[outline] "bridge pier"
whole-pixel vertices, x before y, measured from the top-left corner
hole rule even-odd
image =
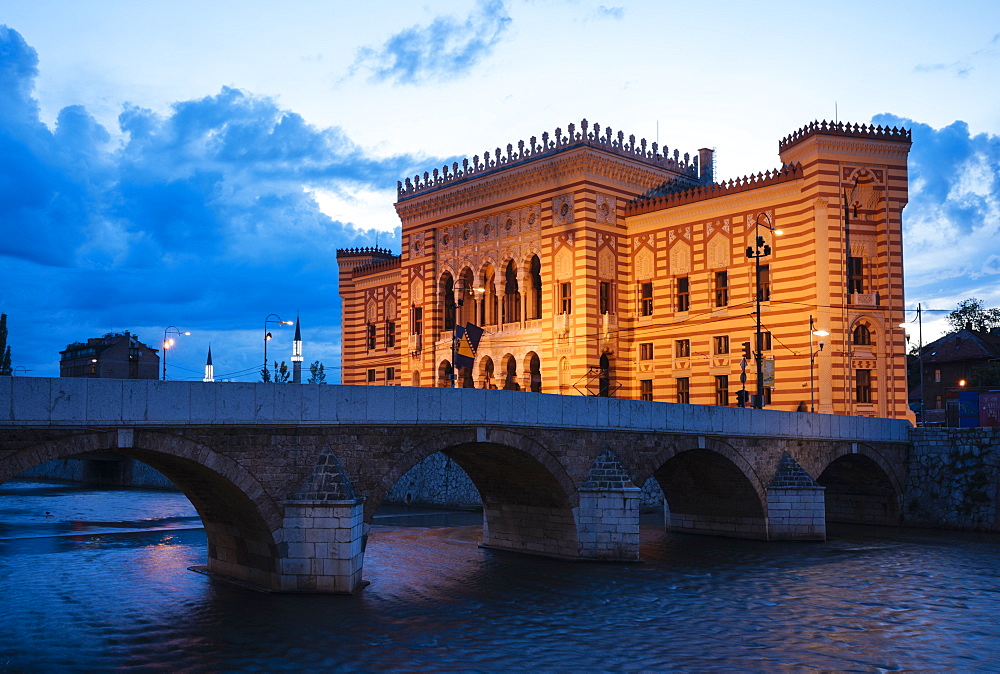
[[[826,540],[825,488],[816,483],[813,478],[786,453],[782,457],[774,477],[767,488],[767,539],[772,541],[787,540]]]
[[[354,593],[367,585],[362,579],[363,558],[364,498],[339,500],[286,500],[282,542],[278,545],[280,569],[280,590],[290,592],[319,592],[345,594]]]
[[[578,533],[579,557],[583,559],[614,561],[639,561],[639,505],[641,490],[635,487],[625,487],[618,489],[580,489],[580,504],[576,511]]]

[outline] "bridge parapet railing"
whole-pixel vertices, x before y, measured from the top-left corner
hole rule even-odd
[[[628,399],[554,395],[503,390],[283,384],[17,377],[0,377],[0,426],[85,427],[256,425],[314,426],[367,424],[396,425],[514,426],[660,432],[720,436],[818,438],[882,442],[908,442],[911,425],[903,420],[639,401]]]

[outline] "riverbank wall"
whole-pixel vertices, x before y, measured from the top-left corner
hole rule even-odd
[[[161,473],[143,463],[114,452],[93,452],[70,458],[50,461],[24,472],[20,477],[33,477],[50,480],[88,484],[103,487],[132,487],[176,490],[175,486]]]
[[[940,528],[976,530],[1000,530],[1000,430],[996,428],[916,428],[911,431],[911,445],[905,486],[901,501],[903,522],[907,525]]]

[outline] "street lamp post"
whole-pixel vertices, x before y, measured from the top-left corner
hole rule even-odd
[[[263,330],[264,331],[263,346],[263,355],[264,359],[263,364],[262,377],[265,381],[268,373],[267,346],[268,341],[272,338],[272,334],[267,331],[267,326],[270,322],[280,327],[282,325],[293,325],[294,321],[284,321],[276,314],[272,313],[265,318]]]
[[[175,326],[170,326],[164,330],[163,345],[163,364],[162,380],[166,380],[167,366],[167,351],[174,346],[175,342],[173,338],[168,338],[169,333],[179,336],[192,334],[188,331],[181,331]]]
[[[923,413],[926,406],[926,396],[924,388],[923,348],[922,341],[922,304],[918,303],[916,311],[916,320],[918,324],[918,360],[920,393],[920,415],[916,422],[918,426],[922,425],[923,419]],[[899,327],[904,328],[908,327],[907,323],[903,322]],[[909,388],[909,381],[906,386]]]
[[[765,241],[764,237],[759,234],[759,228],[763,227],[771,231],[776,235],[781,235],[783,231],[773,228],[768,213],[758,213],[754,220],[754,245],[746,248],[746,257],[754,260],[755,272],[755,348],[754,352],[756,367],[756,395],[752,402],[752,408],[762,409],[764,405],[763,366],[761,319],[761,310],[762,294],[760,274],[760,259],[771,255],[771,247]]]
[[[820,341],[818,350],[813,351],[813,336],[823,337],[828,336],[829,332],[822,330],[815,330],[814,321],[813,316],[809,316],[809,329],[810,333],[809,337],[810,365],[810,412],[815,412],[814,366],[815,358],[824,349],[824,342]]]

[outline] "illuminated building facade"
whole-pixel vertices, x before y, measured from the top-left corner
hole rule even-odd
[[[699,404],[734,405],[745,388],[750,402],[776,409],[891,417],[907,417],[902,271],[901,212],[907,201],[907,129],[812,123],[779,142],[781,169],[732,181],[715,182],[710,149],[683,155],[585,122],[560,131],[400,183],[396,208],[402,223],[402,254],[376,249],[338,250],[343,318],[342,383],[346,384],[457,386],[607,396]],[[485,329],[473,364],[452,377],[453,328],[470,322]]]

